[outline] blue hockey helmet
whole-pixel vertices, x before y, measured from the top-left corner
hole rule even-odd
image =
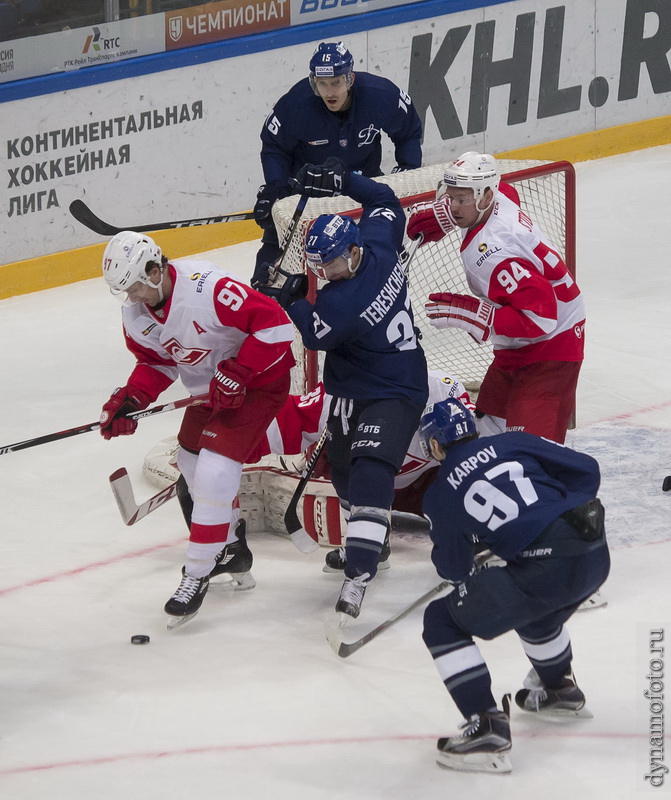
[[[343,75],[347,76],[348,87],[352,82],[352,73],[354,65],[354,60],[351,54],[342,42],[332,43],[321,42],[318,46],[309,63],[311,85],[316,94],[318,94],[314,81],[318,78],[329,78]]]
[[[429,404],[421,418],[418,432],[421,450],[425,458],[432,458],[430,440],[435,439],[441,447],[446,447],[455,442],[471,436],[477,435],[475,420],[470,410],[460,401],[456,399],[447,399],[433,404]]]
[[[313,272],[321,279],[328,280],[322,266],[341,256],[347,260],[350,273],[354,273],[356,269],[351,267],[351,251],[353,246],[363,247],[359,226],[349,217],[331,214],[321,214],[313,223],[306,236],[305,252],[308,265]]]

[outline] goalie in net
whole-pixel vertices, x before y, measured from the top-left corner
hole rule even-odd
[[[244,470],[239,499],[242,516],[246,518],[248,530],[252,532],[268,531],[283,533],[283,512],[297,485],[306,450],[319,440],[325,427],[330,398],[321,383],[307,395],[291,395],[271,425]],[[320,459],[303,497],[304,528],[319,544],[338,548],[343,545],[346,522],[335,491],[328,480],[328,464]],[[420,516],[424,492],[435,476],[438,462],[425,458],[416,434],[411,442],[402,467],[395,479],[392,511]],[[180,478],[176,464],[178,447],[176,436],[160,441],[145,457],[143,471],[149,481],[161,489]],[[429,404],[454,397],[474,408],[462,381],[442,370],[430,370],[429,375]],[[386,559],[379,565],[383,568],[389,564]],[[335,557],[329,552],[327,562]],[[325,567],[325,571],[332,571],[333,567]],[[342,569],[342,562],[335,568]]]

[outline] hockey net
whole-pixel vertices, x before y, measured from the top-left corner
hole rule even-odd
[[[430,243],[418,248],[410,268],[410,293],[415,315],[415,322],[422,335],[421,342],[426,354],[429,368],[441,368],[460,378],[470,392],[477,391],[492,357],[490,344],[479,345],[460,330],[450,329],[438,330],[429,325],[424,313],[424,304],[431,292],[440,291],[470,293],[464,274],[460,255],[461,233],[456,229],[436,243]],[[575,275],[575,177],[572,165],[566,161],[559,162],[498,159],[502,180],[514,185],[520,196],[522,208],[542,230],[562,255],[571,273]],[[305,237],[314,219],[322,213],[343,213],[357,218],[361,214],[360,206],[346,196],[316,200],[309,200],[283,262],[283,268],[291,272],[308,272],[313,293],[316,287],[316,277],[305,267],[304,252]],[[442,177],[447,164],[438,164],[375,179],[392,187],[407,215],[415,202],[434,199],[436,186]],[[292,377],[292,392],[300,394],[311,390],[319,379],[320,355],[304,348],[298,332],[293,349],[297,364]],[[273,217],[281,240],[291,220],[299,197],[291,196],[273,205]]]
[[[444,369],[460,378],[470,392],[477,391],[492,356],[490,346],[475,344],[470,337],[458,330],[436,330],[427,323],[423,306],[430,292],[444,290],[469,293],[460,258],[461,234],[455,230],[439,242],[425,245],[417,250],[410,268],[410,293],[429,368]],[[514,185],[520,196],[522,208],[542,230],[562,255],[570,271],[575,275],[575,178],[572,164],[565,162],[498,160],[503,179]],[[284,512],[296,488],[305,458],[269,456],[257,464],[246,466],[242,476],[239,495],[241,511],[251,533],[265,531],[286,535]],[[340,545],[345,526],[335,491],[327,479],[311,479],[297,508],[307,532],[323,546]],[[343,213],[358,217],[361,209],[348,196],[322,200],[309,200],[282,265],[290,272],[306,272],[303,252],[306,234],[315,217],[323,213]],[[433,199],[446,165],[442,164],[377,178],[393,188],[407,214],[414,203]],[[163,488],[179,477],[175,462],[177,442],[175,437],[160,442],[145,458],[143,473],[151,484]],[[297,365],[292,374],[292,394],[303,394],[313,389],[319,378],[320,356],[303,348],[300,335],[296,332],[294,350]],[[299,197],[293,196],[274,204],[273,215],[281,239],[293,215]],[[314,297],[316,277],[307,270],[310,280],[310,298]]]

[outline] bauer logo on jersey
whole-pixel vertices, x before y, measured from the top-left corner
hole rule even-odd
[[[165,350],[176,363],[192,366],[199,363],[211,353],[211,349],[191,348],[184,348],[174,337],[166,342],[162,343]]]
[[[367,127],[359,131],[358,138],[363,140],[357,145],[360,147],[372,144],[380,133],[380,129],[375,128],[373,124],[371,124]]]

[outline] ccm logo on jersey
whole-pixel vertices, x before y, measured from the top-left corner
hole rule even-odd
[[[354,450],[355,448],[366,447],[376,447],[380,446],[381,442],[368,439],[363,440],[359,440],[352,443],[351,449]]]
[[[176,363],[188,365],[193,365],[197,364],[207,357],[211,353],[211,349],[191,348],[185,348],[174,338],[172,338],[163,344],[163,347],[170,356]]]

